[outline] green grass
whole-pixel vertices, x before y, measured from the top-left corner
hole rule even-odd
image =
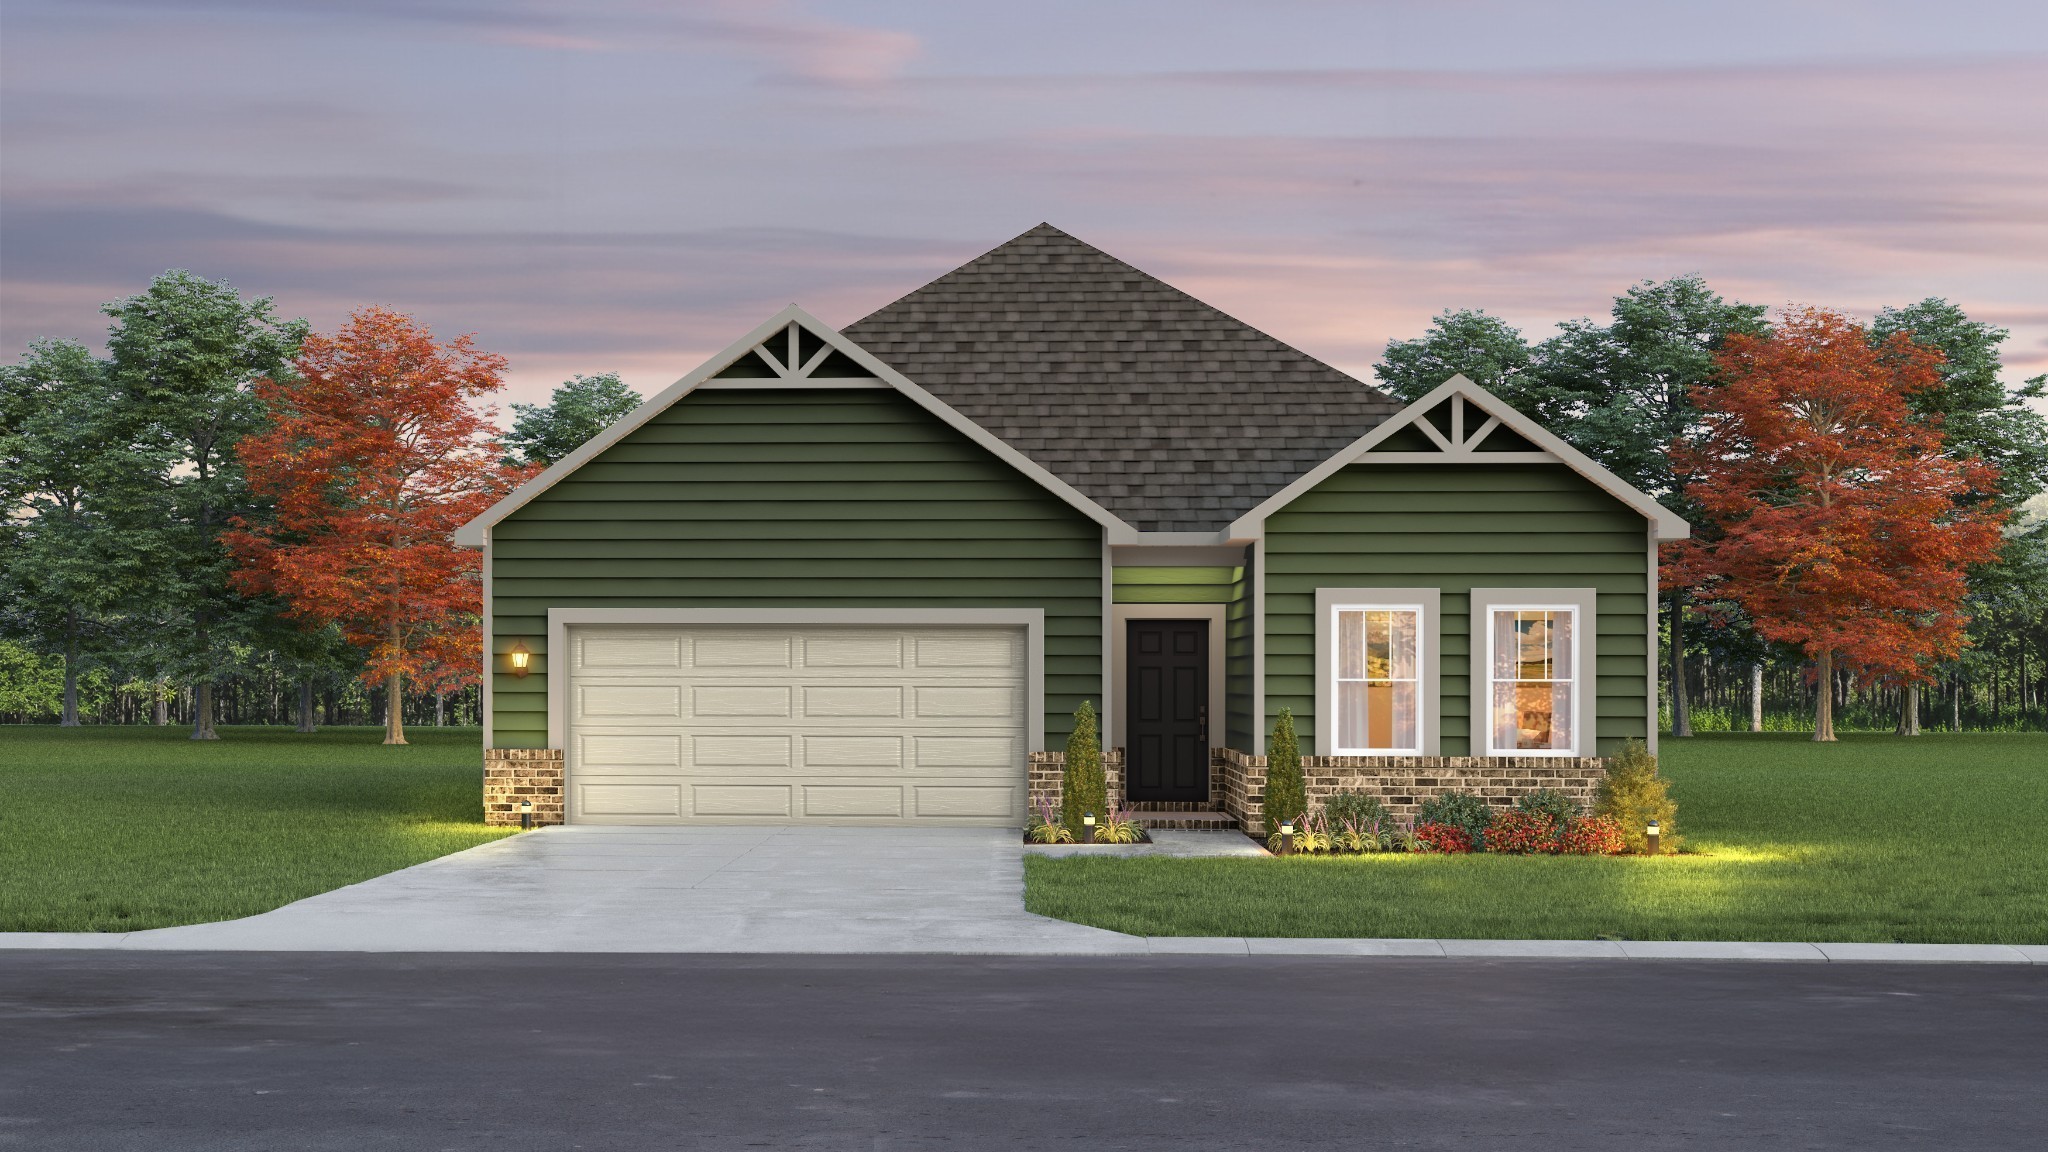
[[[1712,734],[1664,742],[1663,772],[1672,782],[1688,854],[1658,858],[1376,856],[1347,858],[1029,859],[1026,906],[1035,913],[1136,934],[1221,936],[1761,940],[2048,943],[2048,736],[2037,734],[1928,735],[1915,739],[1856,734],[1835,745],[1816,745],[1799,735]]]
[[[0,931],[123,931],[243,917],[506,835],[482,824],[480,735],[477,729],[409,729],[407,746],[383,747],[380,728],[332,728],[306,736],[283,728],[224,728],[218,742],[194,743],[177,727],[0,727]]]

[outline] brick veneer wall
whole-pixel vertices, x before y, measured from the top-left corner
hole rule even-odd
[[[1030,752],[1028,760],[1027,812],[1036,812],[1042,802],[1048,802],[1055,810],[1061,804],[1063,787],[1064,752]],[[1104,769],[1107,801],[1113,805],[1121,805],[1124,797],[1124,757],[1122,748],[1108,749],[1104,754]]]
[[[1306,795],[1311,803],[1339,791],[1357,791],[1379,798],[1397,819],[1414,820],[1424,801],[1440,793],[1463,790],[1475,793],[1497,808],[1510,807],[1519,796],[1544,788],[1560,789],[1583,807],[1590,808],[1610,762],[1601,758],[1487,757],[1304,757],[1302,761]],[[1268,759],[1228,748],[1218,750],[1216,765],[1220,769],[1222,806],[1248,830],[1257,831],[1265,827],[1262,806]]]
[[[531,799],[534,806],[534,825],[564,824],[564,752],[560,749],[486,749],[484,756],[483,799],[486,825],[516,826],[521,823],[520,802]]]

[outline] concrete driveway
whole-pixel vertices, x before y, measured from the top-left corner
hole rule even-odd
[[[104,934],[40,934],[45,947],[374,951],[1115,953],[1146,951],[1144,939],[1027,914],[1023,909],[1022,845],[1013,830],[720,827],[681,828],[565,826],[525,833],[239,920],[129,933],[114,941]]]

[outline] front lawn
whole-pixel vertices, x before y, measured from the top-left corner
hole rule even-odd
[[[309,736],[283,728],[223,728],[219,742],[191,743],[182,727],[0,727],[0,931],[123,931],[243,917],[506,835],[481,823],[481,737],[477,729],[410,729],[408,746],[383,747],[380,728],[330,728]]]
[[[1689,851],[1683,856],[1610,858],[1394,855],[1328,858],[1028,858],[1026,907],[1036,913],[1134,934],[1215,936],[1763,940],[2048,943],[2048,736],[2036,734],[1849,735],[1836,745],[1816,745],[1798,734],[1712,734],[1664,742],[1663,772],[1671,781]]]

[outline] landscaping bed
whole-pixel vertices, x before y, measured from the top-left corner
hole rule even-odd
[[[1912,739],[1860,734],[1823,746],[1792,734],[1721,734],[1665,742],[1662,774],[1670,780],[1688,850],[1656,857],[1383,852],[1265,859],[1029,858],[1025,901],[1031,912],[1135,934],[1223,936],[1765,940],[2048,943],[2048,746],[2043,734],[1935,734]]]
[[[243,917],[498,838],[511,830],[484,827],[479,795],[480,737],[477,729],[409,729],[409,746],[383,746],[381,728],[333,728],[303,735],[286,728],[223,728],[219,742],[191,742],[182,728],[17,726],[0,732],[0,931],[126,931]]]

